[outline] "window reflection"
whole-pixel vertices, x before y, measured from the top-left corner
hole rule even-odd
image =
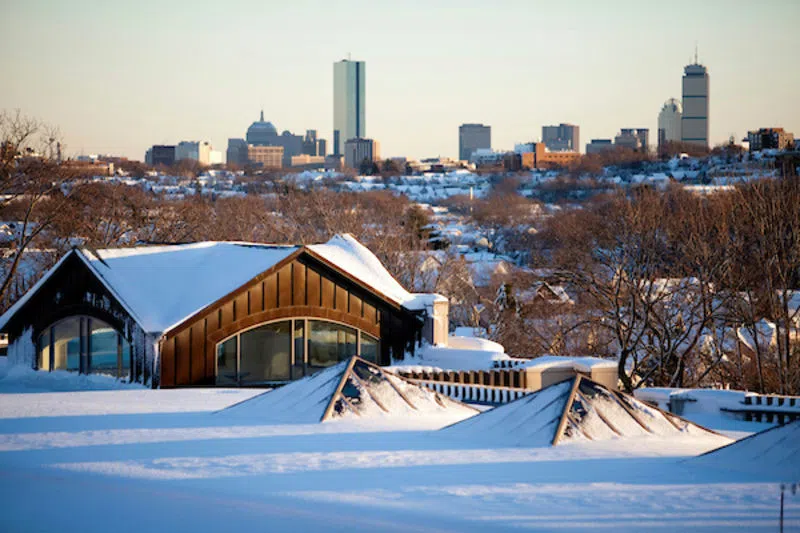
[[[119,370],[119,358],[118,349],[122,347],[118,345],[118,336],[116,330],[101,321],[95,320],[91,320],[91,333],[89,342],[90,362],[90,368],[92,373],[112,375],[117,377]]]
[[[240,335],[241,342],[240,365],[240,383],[257,383],[273,381],[284,381],[290,379],[291,352],[291,321],[270,324],[246,331]]]
[[[84,316],[73,316],[60,321],[47,328],[39,335],[37,350],[37,367],[41,370],[61,370],[87,372],[109,375],[120,378],[130,378],[132,350],[130,343],[113,327],[101,320]]]
[[[310,320],[308,338],[309,363],[311,366],[324,367],[331,366],[347,358],[357,354],[357,335],[356,330],[339,324]]]
[[[380,340],[361,331],[359,345],[359,330],[344,325],[322,320],[294,319],[265,324],[239,333],[217,345],[217,385],[228,386],[287,381],[300,378],[318,369],[334,365],[356,354],[371,362],[378,363],[380,351]]]
[[[377,364],[380,350],[379,347],[379,340],[362,332],[361,334],[360,357],[366,360]]]
[[[237,385],[237,337],[234,337],[218,345],[217,350],[217,376],[216,383],[219,385]]]

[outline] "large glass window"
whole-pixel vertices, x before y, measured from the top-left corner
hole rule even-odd
[[[90,320],[90,325],[91,331],[89,337],[90,368],[92,373],[105,374],[117,376],[121,369],[120,352],[122,347],[119,345],[117,332],[112,328],[103,322],[96,320]]]
[[[37,369],[50,371],[50,328],[48,328],[39,336],[38,345],[38,354]]]
[[[39,336],[38,345],[37,367],[41,370],[63,370],[105,374],[121,378],[129,378],[132,351],[130,343],[113,327],[101,320],[85,316],[73,316],[60,321],[45,329]]]
[[[52,369],[55,370],[81,371],[80,363],[81,347],[81,320],[86,320],[79,317],[71,317],[58,323],[53,326],[54,332],[53,343],[51,347],[53,352],[53,362]]]
[[[369,361],[377,363],[380,351],[379,340],[354,328],[328,321],[299,318],[265,324],[242,332],[231,337],[217,345],[217,385],[226,386],[256,384],[286,381],[299,378],[321,368],[331,366],[354,355],[359,355]]]
[[[238,337],[233,337],[222,343],[217,346],[217,377],[216,381],[218,385],[235,385],[238,383],[237,370],[237,347]]]
[[[357,330],[335,323],[312,320],[308,320],[308,338],[309,366],[324,367],[331,366],[347,358],[357,354]]]
[[[377,364],[380,351],[378,339],[375,338],[362,332],[360,340],[360,357],[366,360]]]
[[[291,321],[286,321],[266,325],[246,331],[240,335],[240,382],[244,384],[274,381],[285,381],[290,379],[292,335]]]

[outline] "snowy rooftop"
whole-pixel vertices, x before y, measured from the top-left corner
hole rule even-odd
[[[617,368],[618,361],[587,356],[579,357],[548,355],[535,358],[524,365],[529,368],[545,369],[550,368],[572,368],[578,371],[590,372],[594,369],[607,368]]]
[[[201,242],[192,244],[96,250],[76,249],[72,252],[78,255],[147,332],[158,333],[167,331],[200,310],[230,293],[299,250],[299,246],[272,245],[236,242]],[[391,276],[375,255],[350,235],[336,235],[325,244],[309,245],[306,249],[396,303],[412,310],[424,309],[435,301],[447,300],[436,294],[410,294]],[[68,256],[64,256],[33,288],[0,318],[0,329],[14,315]]]

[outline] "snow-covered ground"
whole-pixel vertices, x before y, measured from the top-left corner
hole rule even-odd
[[[339,419],[321,424],[265,424],[257,418],[224,416],[219,410],[263,392],[258,390],[189,389],[164,392],[119,386],[107,380],[105,390],[90,390],[77,378],[72,384],[79,391],[68,392],[69,379],[57,379],[59,392],[42,392],[52,385],[49,375],[0,370],[0,531],[569,531],[600,528],[608,531],[777,531],[781,483],[800,480],[786,479],[779,467],[728,471],[717,459],[712,467],[686,458],[708,451],[709,441],[684,439],[678,448],[673,440],[575,442],[552,447],[488,446],[461,434],[456,437],[430,430],[372,428]],[[785,531],[800,530],[800,496],[786,492]],[[102,378],[96,378],[90,389],[103,389]]]

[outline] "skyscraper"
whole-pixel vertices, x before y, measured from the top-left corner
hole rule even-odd
[[[682,129],[681,125],[682,117],[682,107],[680,102],[676,98],[671,98],[665,102],[658,116],[658,147],[660,151],[667,142],[680,142],[682,137]]]
[[[690,143],[701,145],[707,148],[709,144],[709,77],[706,67],[698,63],[697,54],[695,54],[695,62],[685,67],[682,83],[683,113],[681,121],[681,142]]]
[[[474,152],[480,149],[491,150],[491,126],[480,124],[462,124],[459,128],[459,159],[463,161],[468,161]]]
[[[334,63],[334,109],[333,154],[342,155],[345,142],[350,139],[366,137],[365,122],[365,63],[361,61],[352,61],[348,59]]]
[[[579,126],[575,125],[563,123],[557,126],[542,126],[542,141],[549,150],[554,151],[580,151]]]

